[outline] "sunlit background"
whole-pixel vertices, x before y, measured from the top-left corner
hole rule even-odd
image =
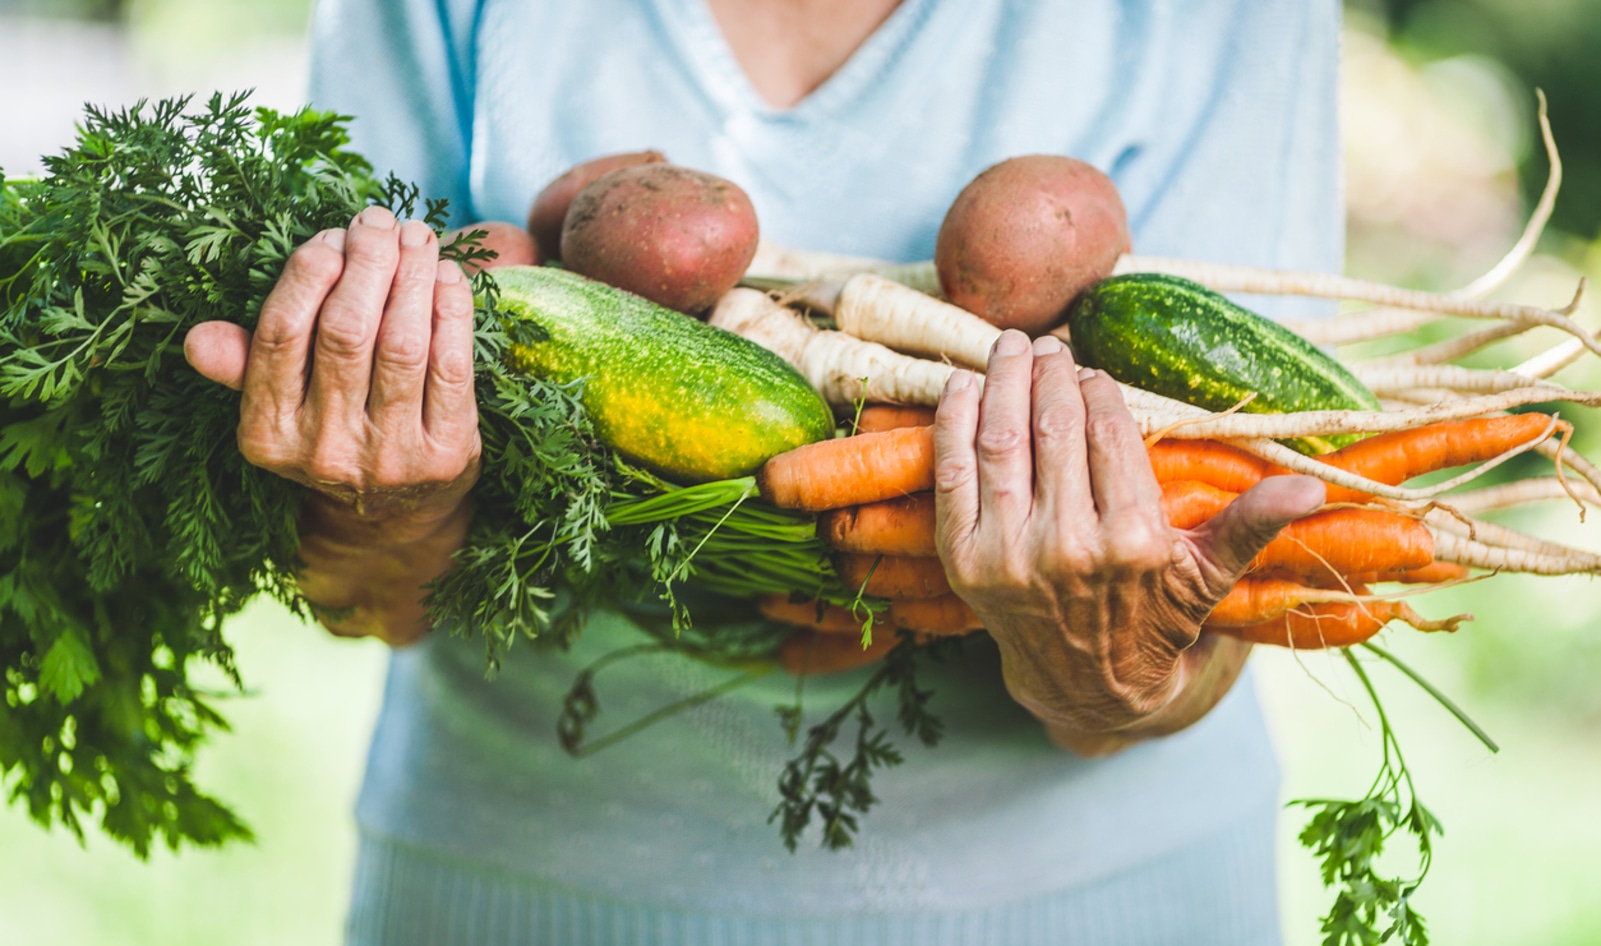
[[[1534,117],[1534,87],[1544,87],[1568,172],[1563,195],[1540,253],[1502,295],[1540,304],[1562,304],[1582,275],[1601,276],[1601,1],[1585,0],[1354,0],[1348,3],[1343,106],[1351,273],[1428,288],[1460,286],[1495,261],[1515,238],[1547,172]],[[0,809],[0,944],[332,944],[340,940],[354,848],[351,808],[382,683],[384,652],[380,644],[340,641],[260,605],[230,627],[249,690],[227,706],[235,730],[202,753],[200,783],[237,806],[259,839],[218,852],[157,853],[147,864],[93,835],[83,847],[60,831],[47,835],[13,807]],[[1394,632],[1389,644],[1461,702],[1504,748],[1494,755],[1396,674],[1375,670],[1424,800],[1446,824],[1433,872],[1417,901],[1438,944],[1601,944],[1601,589],[1586,580],[1501,578],[1428,598],[1419,607],[1434,616],[1470,610],[1479,618],[1453,638]],[[84,100],[116,104],[187,91],[255,87],[261,104],[290,108],[303,101],[307,0],[0,0],[0,166],[13,175],[38,170],[38,157],[66,142]],[[1375,722],[1344,666],[1325,656],[1270,652],[1255,659],[1287,773],[1286,798],[1361,794],[1379,764]],[[1287,944],[1314,944],[1327,901],[1310,856],[1295,844],[1304,813],[1290,808],[1283,817],[1281,888]],[[1509,523],[1578,545],[1601,549],[1595,525],[1579,526],[1572,506],[1554,503],[1510,516]],[[1487,363],[1511,364],[1551,344],[1553,336],[1533,333],[1486,352]],[[1590,359],[1557,378],[1574,385],[1601,388],[1601,368]],[[1590,423],[1579,435],[1590,452],[1601,446],[1601,424]],[[1587,305],[1579,317],[1594,327],[1596,307]]]

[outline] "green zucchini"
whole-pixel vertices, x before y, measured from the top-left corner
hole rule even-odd
[[[1325,352],[1289,330],[1190,280],[1168,275],[1139,273],[1109,278],[1082,292],[1069,311],[1068,328],[1076,357],[1087,366],[1102,369],[1121,382],[1216,412],[1230,408],[1254,392],[1256,396],[1243,410],[1251,413],[1282,413],[1325,409],[1380,410],[1378,400],[1357,378]],[[1306,453],[1326,453],[1358,438],[1349,435],[1302,438],[1290,444]]]
[[[745,339],[621,290],[556,268],[519,266],[494,269],[502,311],[537,325],[540,340],[516,346],[510,355],[517,369],[561,383],[583,380],[581,400],[601,440],[627,457],[682,485],[749,475],[771,456],[832,435],[834,423],[830,409],[805,378],[779,357]]]

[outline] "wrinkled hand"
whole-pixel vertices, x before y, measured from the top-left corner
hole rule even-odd
[[[184,341],[187,359],[202,375],[243,392],[238,443],[247,461],[314,489],[302,523],[302,589],[337,634],[374,634],[396,643],[411,639],[425,631],[417,588],[443,571],[465,536],[469,515],[465,498],[477,478],[480,449],[472,365],[472,298],[469,284],[457,264],[440,260],[437,236],[422,222],[400,223],[383,208],[368,208],[345,230],[326,230],[295,250],[264,306],[253,336],[235,323],[210,322],[195,326]]]
[[[1014,699],[1043,721],[1057,742],[1088,755],[1115,750],[1138,738],[1175,731],[1202,717],[1228,691],[1249,649],[1238,641],[1200,635],[1200,623],[1245,570],[1253,556],[1287,523],[1316,509],[1323,502],[1323,485],[1309,476],[1266,478],[1199,530],[1171,529],[1161,511],[1161,494],[1137,427],[1113,381],[1103,373],[1078,368],[1063,343],[1049,335],[1030,344],[1026,336],[1010,330],[995,344],[982,392],[971,372],[956,372],[947,387],[935,421],[938,547],[954,590],[972,606],[1000,647],[1006,684]]]

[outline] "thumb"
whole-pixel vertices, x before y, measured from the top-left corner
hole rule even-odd
[[[185,337],[184,352],[186,360],[201,375],[237,391],[242,390],[251,339],[249,332],[240,325],[224,321],[211,321],[198,324],[191,328]]]
[[[1306,475],[1280,475],[1265,478],[1239,496],[1214,517],[1192,532],[1192,538],[1205,565],[1204,573],[1217,576],[1221,584],[1219,594],[1224,594],[1245,571],[1254,557],[1288,524],[1317,510],[1325,502],[1326,489],[1322,481]]]

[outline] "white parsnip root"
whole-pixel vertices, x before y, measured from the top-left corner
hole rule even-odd
[[[944,359],[978,370],[986,368],[990,350],[1002,331],[972,313],[872,273],[853,277],[843,286],[833,317],[841,330],[861,338],[880,343],[898,351]]]
[[[858,274],[871,273],[896,282],[932,296],[942,296],[941,288],[932,261],[897,263],[872,258],[788,248],[762,238],[747,271],[748,278],[779,281],[841,283]]]
[[[1562,481],[1553,475],[1513,481],[1449,496],[1445,501],[1453,508],[1467,515],[1514,507],[1537,502],[1556,500],[1568,500],[1575,495],[1590,505],[1601,506],[1601,493],[1587,482]]]
[[[1601,573],[1601,557],[1575,549],[1568,549],[1563,553],[1542,553],[1523,549],[1507,548],[1468,538],[1431,526],[1430,530],[1435,540],[1434,560],[1488,570],[1546,575],[1595,574]]]
[[[832,406],[848,406],[862,399],[877,403],[936,405],[946,381],[955,368],[948,364],[910,357],[841,332],[819,329],[803,316],[783,306],[764,293],[753,289],[735,288],[720,299],[709,320],[712,325],[732,331],[772,351],[796,367]]]

